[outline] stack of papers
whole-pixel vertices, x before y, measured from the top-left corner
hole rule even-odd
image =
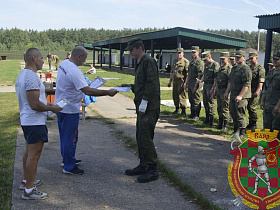
[[[105,80],[98,76],[99,77],[97,77],[91,82],[89,86],[92,88],[98,88],[104,84],[105,82],[106,84],[106,80]]]

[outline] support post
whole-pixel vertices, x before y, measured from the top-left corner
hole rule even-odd
[[[267,30],[266,41],[265,55],[264,66],[266,71],[266,75],[267,74],[269,70],[268,67],[268,63],[270,59],[271,55],[271,51],[272,39],[272,30],[270,29]]]

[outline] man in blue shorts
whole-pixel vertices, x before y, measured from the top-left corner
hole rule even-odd
[[[46,99],[44,86],[36,72],[42,69],[43,63],[44,63],[41,51],[35,48],[31,48],[26,51],[25,58],[26,64],[25,68],[19,74],[15,86],[19,104],[21,124],[26,142],[26,148],[23,157],[23,173],[24,177],[19,188],[24,189],[24,193],[21,199],[30,200],[46,199],[47,193],[39,192],[36,187],[41,184],[41,180],[35,180],[37,170],[37,166],[44,143],[48,141],[48,131],[45,123],[47,116],[47,111],[51,111],[57,113],[63,109],[57,105],[47,104]]]

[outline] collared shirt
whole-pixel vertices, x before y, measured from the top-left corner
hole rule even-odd
[[[229,77],[231,72],[232,66],[229,64],[225,65],[227,66],[221,66],[219,70],[215,75],[215,81],[217,82],[218,88],[227,88],[227,86],[229,82]]]
[[[189,61],[185,58],[180,59],[182,60],[175,59],[173,64],[172,67],[171,73],[173,74],[173,83],[176,84],[180,84],[186,80],[186,76],[188,75],[188,71]]]
[[[271,79],[270,77],[267,81],[267,87],[265,87],[266,100],[265,101],[265,107],[269,109],[273,109],[274,107],[278,102],[280,98],[280,69],[274,69],[276,70],[272,70],[271,75]]]
[[[214,79],[215,75],[218,71],[220,67],[220,66],[216,61],[212,60],[211,63],[205,63],[204,68],[203,77],[204,75],[204,84],[212,84],[214,83]]]
[[[134,102],[136,106],[136,111],[138,112],[141,101],[144,100],[148,101],[147,110],[147,111],[152,110],[159,109],[160,107],[160,85],[157,65],[155,60],[151,57],[145,54],[141,59],[137,65],[136,68],[134,85],[132,85],[132,91],[133,91],[135,95]]]
[[[194,61],[194,59],[190,62],[188,70],[188,79],[187,83],[189,87],[193,88],[196,82],[196,77],[197,79],[198,75],[201,75],[202,77],[204,70],[204,62],[199,58],[195,59]]]
[[[234,66],[231,71],[230,76],[230,81],[231,89],[230,87],[231,94],[231,98],[236,98],[240,93],[243,87],[248,87],[248,91],[244,94],[242,98],[251,98],[251,86],[252,74],[251,70],[249,66],[243,63],[244,64]]]
[[[252,72],[252,76],[251,91],[253,93],[255,93],[258,87],[259,82],[260,83],[264,83],[265,79],[265,70],[263,66],[259,64],[258,63],[255,67],[251,66],[250,67]]]

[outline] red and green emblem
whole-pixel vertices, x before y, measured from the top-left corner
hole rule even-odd
[[[235,149],[230,151],[233,156],[234,154],[234,163],[231,163],[228,169],[228,178],[231,189],[235,196],[237,196],[237,200],[254,209],[271,209],[280,204],[280,141],[277,139],[278,131],[270,132],[269,128],[264,131],[259,130],[261,129],[256,129],[255,132],[247,131],[248,139],[242,143]]]

